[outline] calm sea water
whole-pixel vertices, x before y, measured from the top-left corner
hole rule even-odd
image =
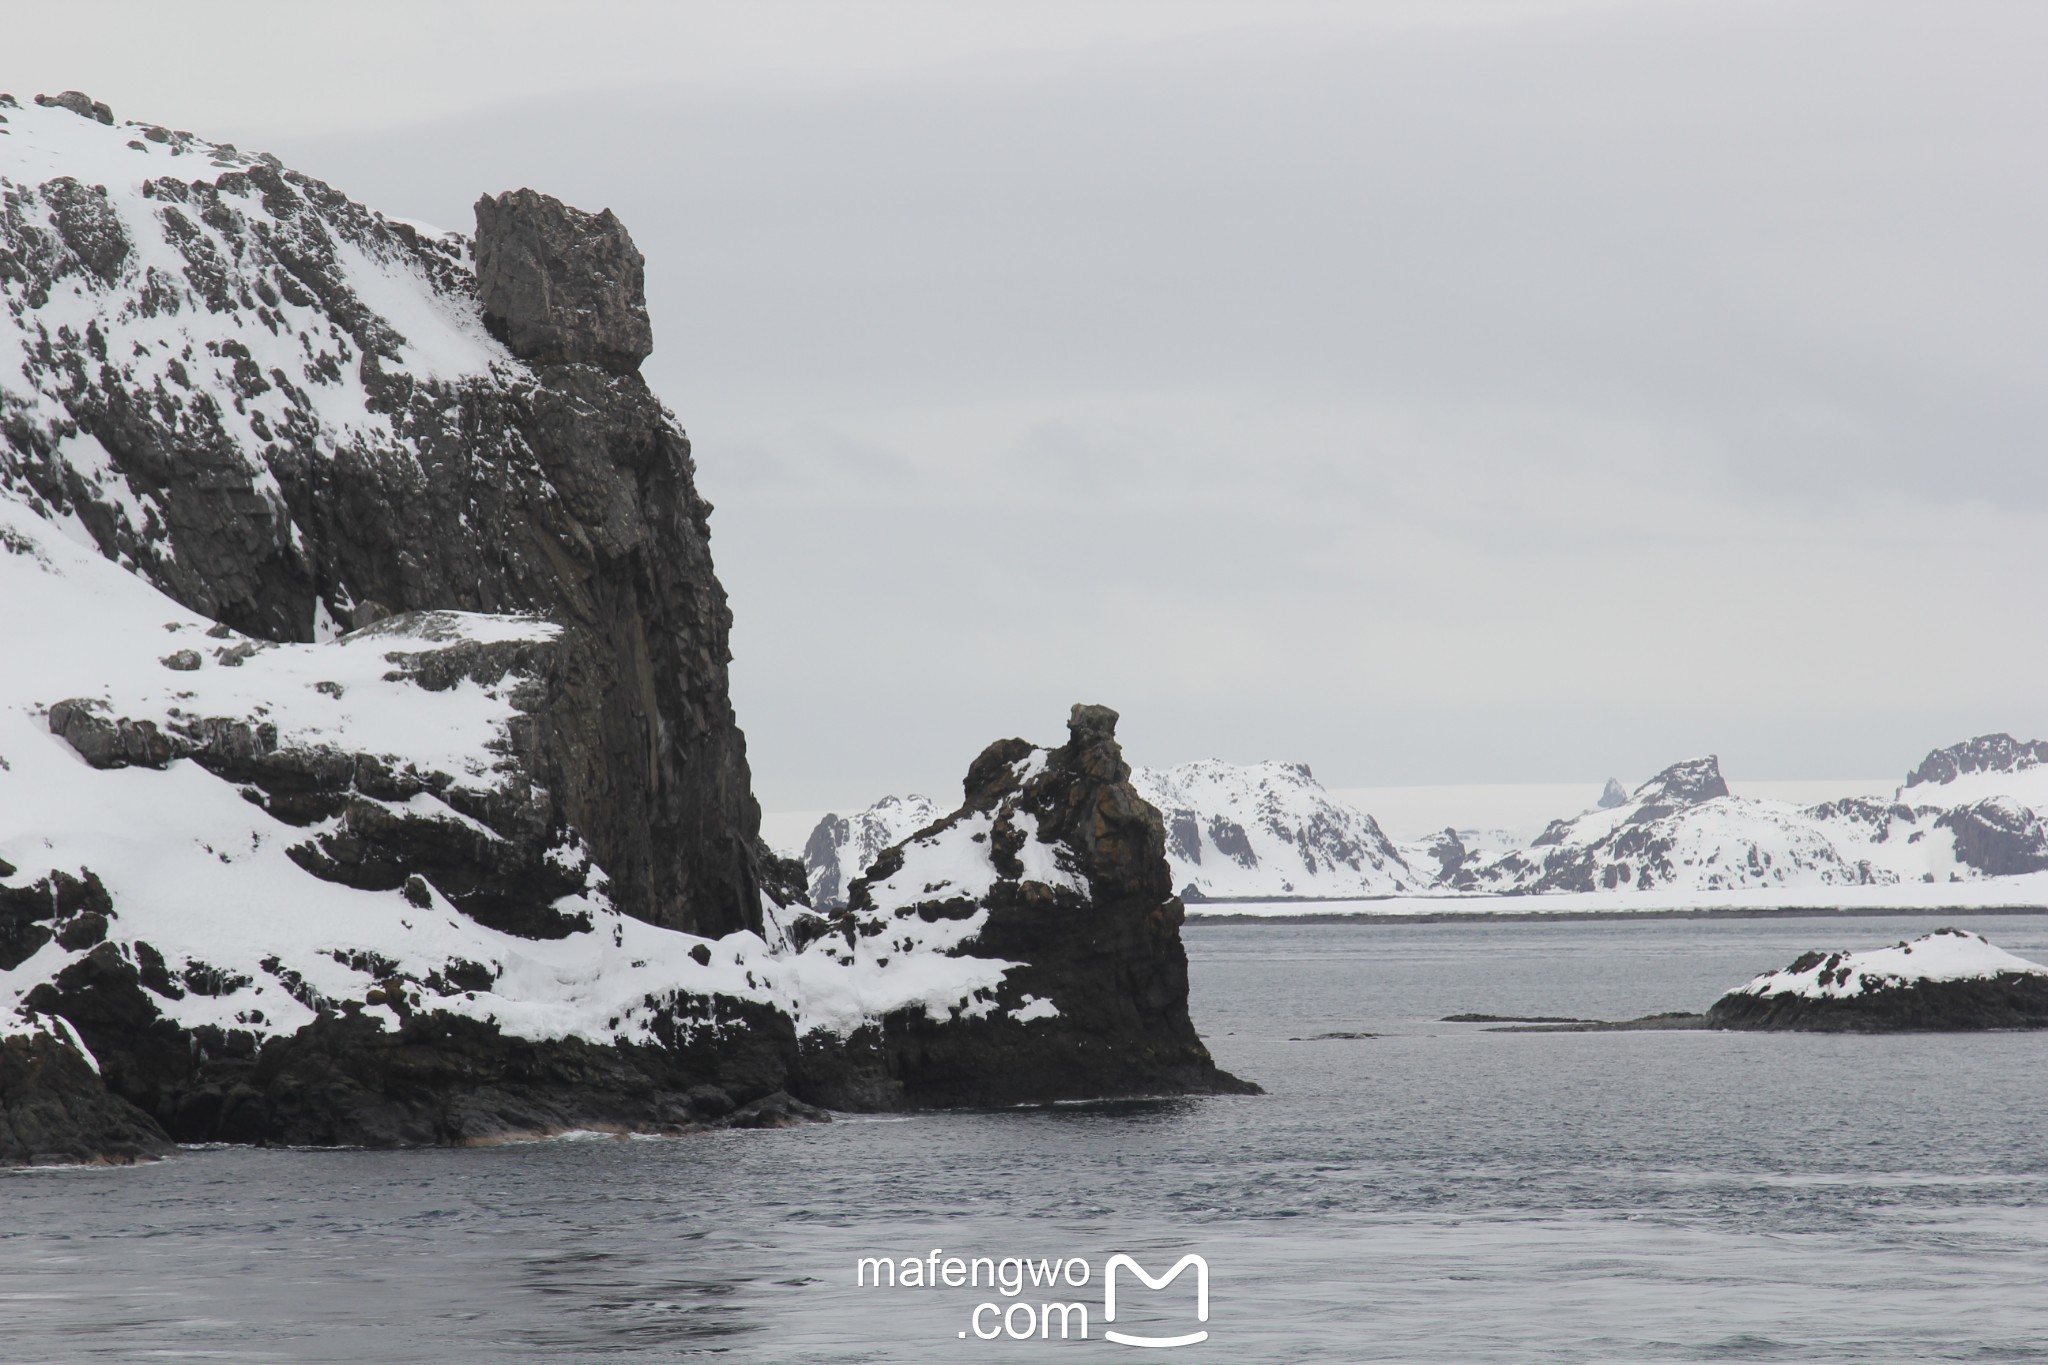
[[[663,1140],[572,1140],[480,1150],[390,1153],[199,1150],[135,1170],[39,1171],[0,1176],[0,1358],[9,1361],[930,1361],[1142,1356],[1101,1339],[1101,1265],[1121,1251],[1158,1273],[1188,1251],[1211,1266],[1210,1319],[1194,1324],[1188,1275],[1155,1295],[1124,1281],[1118,1328],[1154,1334],[1207,1328],[1210,1340],[1159,1356],[1238,1361],[2048,1360],[2048,1036],[1745,1036],[1692,1033],[1505,1035],[1436,1021],[1459,1011],[1619,1017],[1708,1004],[1721,990],[1811,947],[1878,944],[1933,927],[1929,920],[1800,920],[1478,925],[1190,926],[1195,1015],[1220,1063],[1267,1086],[1268,1096],[845,1121],[806,1130]],[[857,1288],[856,1258],[925,1256],[1083,1258],[1091,1283],[1050,1296],[1090,1305],[1090,1341],[962,1337],[988,1288]],[[1957,918],[2023,956],[2048,957],[2048,916]]]

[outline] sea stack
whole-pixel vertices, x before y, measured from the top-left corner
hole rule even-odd
[[[1142,1095],[1256,1092],[1257,1088],[1217,1068],[1189,1018],[1187,959],[1179,934],[1186,910],[1174,892],[1162,817],[1137,793],[1115,737],[1117,712],[1099,705],[1075,705],[1070,712],[1067,743],[1050,749],[1015,738],[991,743],[970,767],[960,809],[883,854],[853,887],[846,908],[806,931],[835,953],[879,958],[944,942],[947,955],[999,967],[972,996],[942,1010],[914,1008],[895,1010],[853,1044],[867,1053],[876,1094],[915,1108]]]

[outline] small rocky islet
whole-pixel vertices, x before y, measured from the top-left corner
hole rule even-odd
[[[2008,953],[1974,932],[1946,927],[1916,938],[1873,949],[1811,951],[1722,995],[1703,1013],[1673,1011],[1624,1020],[1513,1017],[1475,1013],[1447,1016],[1443,1022],[1486,1023],[1496,1032],[1586,1032],[1702,1030],[1860,1033],[1961,1032],[2048,1028],[2048,967]]]
[[[1969,1031],[2048,1028],[2048,968],[2005,951],[1974,932],[1944,928],[1888,947],[1857,951],[1810,952],[1723,995],[1706,1011],[1705,1026],[1722,1029],[1845,1032]]]

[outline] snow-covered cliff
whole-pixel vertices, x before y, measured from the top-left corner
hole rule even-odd
[[[619,223],[522,191],[482,202],[476,239],[387,218],[273,159],[144,123],[117,123],[104,107],[72,95],[0,110],[0,496],[135,574],[196,616],[259,643],[315,643],[403,612],[542,616],[558,625],[535,744],[549,801],[603,859],[616,904],[638,918],[717,933],[758,923],[754,810],[742,738],[727,695],[729,613],[709,557],[707,518],[687,439],[635,369],[650,344],[637,253]]]
[[[729,611],[715,573],[688,440],[636,371],[652,343],[636,251],[619,221],[521,190],[480,201],[475,239],[390,220],[271,159],[113,115],[79,95],[24,105],[0,96],[0,1059],[0,1131],[22,1114],[77,1115],[103,1132],[0,1138],[0,1165],[46,1150],[134,1154],[177,1140],[395,1144],[597,1124],[652,1128],[784,1121],[804,1109],[783,1090],[842,1094],[834,1043],[908,1014],[945,1021],[1034,962],[1028,940],[1002,958],[956,953],[941,933],[873,959],[791,932],[802,907],[761,891],[767,856],[727,682]]]

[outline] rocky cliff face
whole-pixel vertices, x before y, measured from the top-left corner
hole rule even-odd
[[[1187,964],[1179,933],[1185,910],[1174,895],[1161,814],[1138,795],[1114,737],[1115,711],[1086,705],[1072,708],[1067,744],[1047,750],[1013,738],[990,745],[969,768],[961,808],[883,855],[853,887],[847,908],[804,929],[821,951],[879,960],[936,946],[955,961],[984,963],[990,970],[968,993],[880,1014],[874,1026],[850,1036],[848,1079],[867,1063],[866,1090],[838,1101],[932,1106],[1012,1103],[1125,1095],[1246,1092],[1255,1088],[1217,1069],[1189,1019]]]
[[[696,494],[689,441],[635,370],[652,345],[635,248],[614,216],[585,214],[526,189],[482,201],[474,241],[391,221],[275,161],[149,125],[117,126],[70,98],[24,109],[8,101],[0,155],[0,490],[68,527],[187,607],[255,642],[311,642],[400,613],[442,610],[537,616],[562,628],[541,676],[532,755],[556,823],[587,841],[608,873],[614,902],[646,921],[715,934],[759,924],[754,807],[743,741],[727,696],[729,610],[709,558],[708,505]]]
[[[148,124],[118,124],[104,106],[72,93],[26,106],[0,97],[0,1034],[30,1062],[54,1046],[24,1020],[62,1018],[105,1079],[99,1099],[65,1110],[88,1126],[98,1102],[187,1141],[440,1142],[577,1122],[667,1126],[744,1121],[788,1078],[791,999],[765,964],[756,809],[726,683],[729,620],[686,436],[636,373],[651,344],[637,250],[613,215],[584,213],[527,190],[484,200],[475,239],[392,221],[276,161]]]

